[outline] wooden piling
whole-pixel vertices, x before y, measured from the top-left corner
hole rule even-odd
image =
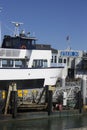
[[[48,95],[48,114],[49,116],[52,112],[52,91],[50,89],[48,92],[49,97]]]
[[[11,97],[11,108],[12,114],[12,118],[16,118],[17,114],[17,91],[15,82],[12,86]]]
[[[48,94],[48,90],[49,86],[47,84],[45,87],[45,103],[48,103],[48,97],[49,99]]]

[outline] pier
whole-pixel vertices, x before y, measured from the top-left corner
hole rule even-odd
[[[84,84],[81,79],[80,80],[70,81],[65,81],[65,87],[58,88],[57,86],[46,86],[42,88],[36,89],[37,88],[25,90],[17,90],[17,84],[13,82],[9,85],[8,90],[9,91],[5,91],[6,95],[2,93],[4,96],[4,101],[3,105],[4,105],[0,115],[2,120],[9,119],[11,120],[11,118],[21,120],[21,118],[24,119],[24,118],[29,119],[45,118],[69,116],[83,115],[86,114],[86,104],[82,106],[81,105],[81,93],[79,93],[81,90]],[[61,102],[60,99],[60,95],[58,94],[65,94],[61,96]],[[78,98],[75,97],[77,92]],[[26,115],[28,114],[29,116]],[[64,86],[64,83],[63,84]],[[31,116],[32,115],[34,116]]]

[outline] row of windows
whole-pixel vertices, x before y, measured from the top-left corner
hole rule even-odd
[[[40,59],[36,59],[34,60],[33,61],[33,66],[31,67],[36,68],[37,68],[40,67],[38,68],[47,67],[48,66],[47,61],[47,60]]]
[[[0,61],[0,66],[3,67],[16,67],[20,68],[23,67],[21,68],[28,67],[27,63],[29,62],[25,59],[19,59],[21,60],[14,59],[16,60],[8,59],[3,59],[1,60]],[[39,59],[35,59],[34,61],[33,59],[32,67],[34,68],[38,68],[39,66],[39,68],[43,67],[47,67],[48,65],[48,64],[47,60]],[[59,58],[58,61],[58,63],[66,63],[67,62],[66,59]],[[55,58],[51,60],[51,63],[57,63],[57,58],[55,55]]]
[[[66,63],[66,59],[62,59],[60,57],[58,63]]]
[[[13,37],[12,38],[8,36],[6,36],[3,42],[2,47],[11,48],[19,48],[23,45],[25,45],[28,49],[32,49],[30,48],[34,47],[35,43],[35,40],[33,39],[24,39],[20,37],[15,37],[17,38]]]
[[[14,67],[17,68],[23,68],[28,67],[28,63],[27,65],[28,61],[25,59],[19,59],[21,60],[14,59],[16,60],[8,59],[4,59],[0,60],[0,65],[1,67],[10,68]],[[49,66],[48,65],[47,60],[40,59],[37,59],[33,60],[32,68],[33,67],[34,68],[38,68],[39,67],[40,68]]]
[[[57,56],[52,57],[54,56],[52,56],[51,64],[52,63],[57,63]],[[66,59],[58,58],[58,63],[66,63]]]
[[[19,60],[15,59],[17,60],[7,59],[4,59],[0,60],[0,66],[3,67],[8,67],[6,68],[13,67],[19,67],[17,68],[23,67],[27,67],[27,61],[23,59],[24,60]]]

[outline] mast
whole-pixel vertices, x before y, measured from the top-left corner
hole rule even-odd
[[[70,38],[69,34],[66,38],[67,43],[68,45],[67,50],[71,50],[70,43]]]
[[[23,24],[24,23],[18,22],[12,22],[14,21],[10,22],[15,25],[14,37],[15,36],[19,36],[19,26]]]
[[[1,39],[2,39],[1,36],[1,20],[0,22],[0,47],[1,45],[2,40]],[[0,7],[0,14],[2,10],[2,7]]]

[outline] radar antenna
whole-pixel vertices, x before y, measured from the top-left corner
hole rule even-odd
[[[19,36],[19,26],[24,24],[20,22],[12,22],[14,21],[10,22],[15,25],[15,29],[14,34],[15,36]]]

